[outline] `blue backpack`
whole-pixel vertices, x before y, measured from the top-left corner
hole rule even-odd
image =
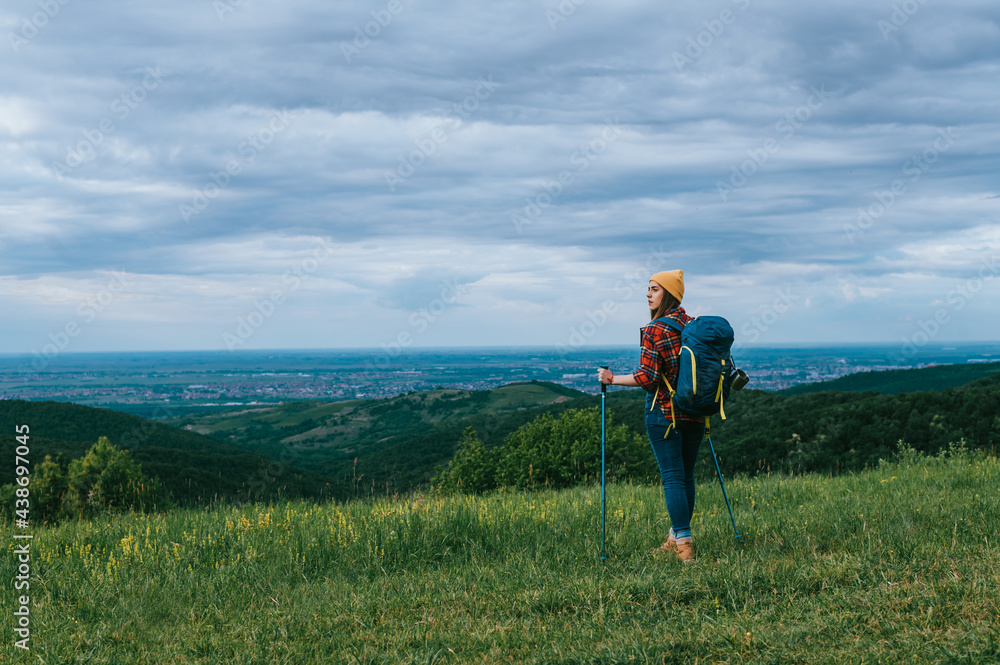
[[[731,348],[734,342],[734,331],[726,319],[718,316],[701,316],[693,319],[685,325],[666,317],[656,318],[681,334],[681,350],[678,357],[679,369],[676,388],[671,386],[664,375],[660,374],[669,391],[672,404],[684,412],[706,418],[706,426],[710,416],[720,414],[725,420],[724,401],[729,395],[731,381],[736,371],[731,354]]]

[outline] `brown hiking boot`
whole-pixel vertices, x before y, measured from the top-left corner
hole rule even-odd
[[[676,540],[672,531],[671,531],[663,544],[653,549],[653,553],[668,553],[674,551],[676,548]]]
[[[677,556],[686,563],[693,562],[695,558],[694,553],[692,539],[691,537],[684,537],[686,538],[677,539],[675,544]]]

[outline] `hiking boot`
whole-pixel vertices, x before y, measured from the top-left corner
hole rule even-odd
[[[692,539],[691,537],[685,537],[675,540],[675,546],[677,555],[684,563],[693,562],[695,558],[694,553]]]
[[[656,554],[665,553],[670,553],[676,549],[676,540],[672,530],[663,544],[653,549],[652,553]]]

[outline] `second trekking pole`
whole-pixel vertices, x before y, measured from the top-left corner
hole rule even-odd
[[[601,531],[601,557],[602,561],[606,559],[605,552],[605,518],[606,510],[605,487],[605,409],[606,385],[601,381],[601,487],[602,520]],[[608,369],[608,366],[601,366],[602,369]]]
[[[735,538],[738,539],[741,537],[737,529],[732,510],[729,502],[724,483],[722,478],[721,471],[711,440],[710,434],[706,431],[706,436],[708,440],[717,471],[718,477],[731,519],[735,534]]]

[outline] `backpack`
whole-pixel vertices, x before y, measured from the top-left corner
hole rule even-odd
[[[678,357],[679,369],[676,388],[671,386],[662,372],[661,376],[669,391],[673,406],[687,413],[705,417],[707,426],[710,415],[720,414],[725,420],[724,401],[730,395],[731,383],[737,372],[731,354],[731,348],[734,341],[734,331],[726,319],[718,316],[701,316],[693,319],[685,325],[666,317],[657,319],[681,334],[681,350]],[[658,395],[659,387],[652,403]]]

